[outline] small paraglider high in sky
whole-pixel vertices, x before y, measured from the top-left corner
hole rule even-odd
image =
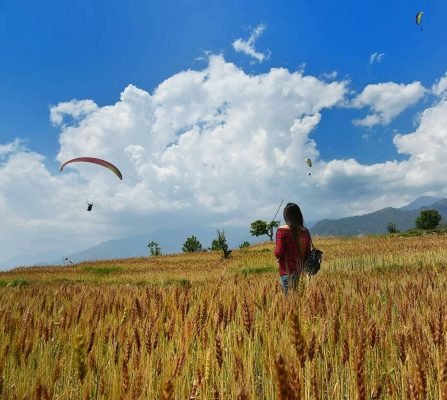
[[[422,18],[424,14],[422,11],[420,11],[416,14],[415,21],[416,19],[416,24],[420,26],[422,27],[419,29],[423,30],[422,26],[421,26],[422,22]]]
[[[308,158],[307,157],[306,162],[310,169],[312,166],[312,162],[310,158]],[[310,171],[308,174],[309,175],[311,175]]]

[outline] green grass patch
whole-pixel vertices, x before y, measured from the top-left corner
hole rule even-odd
[[[386,273],[386,272],[390,273],[397,272],[404,270],[406,267],[402,265],[398,264],[391,264],[387,265],[383,265],[375,266],[373,269],[373,271],[381,273]]]
[[[99,267],[88,266],[81,269],[84,271],[100,276],[104,276],[112,274],[123,272],[124,268],[119,266]]]
[[[133,281],[125,283],[127,284],[139,287],[155,287],[154,282],[147,280],[136,280],[138,281]]]
[[[6,286],[11,287],[21,287],[29,285],[29,281],[25,279],[22,279],[19,278],[9,281],[6,282]]]
[[[391,236],[404,237],[424,236],[427,235],[445,235],[447,234],[447,230],[445,226],[446,225],[442,225],[437,227],[433,229],[420,229],[414,228],[401,232],[394,233],[390,234]]]
[[[163,286],[178,286],[182,287],[189,288],[192,286],[190,281],[186,279],[169,279],[163,282]]]

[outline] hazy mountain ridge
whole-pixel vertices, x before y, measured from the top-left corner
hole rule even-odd
[[[25,255],[0,263],[0,270],[10,269],[16,266],[45,265],[61,265],[65,257],[75,263],[83,261],[148,256],[150,252],[147,244],[151,241],[157,242],[160,246],[163,254],[181,252],[183,243],[192,235],[196,236],[204,248],[209,247],[217,235],[216,228],[206,227],[191,227],[193,228],[168,229],[164,228],[151,233],[105,241],[82,251],[64,255],[58,253],[50,254]],[[422,209],[436,209],[442,216],[442,224],[447,223],[447,199],[426,196],[422,196],[405,206],[398,208],[389,207],[363,215],[343,218],[335,220],[325,219],[318,222],[310,228],[311,234],[325,236],[349,236],[363,234],[381,234],[387,232],[387,226],[389,222],[394,223],[399,230],[403,231],[415,227],[415,220]],[[267,236],[257,237],[251,236],[248,227],[228,227],[224,229],[230,248],[236,248],[245,240],[251,243],[258,243],[266,240]]]
[[[154,232],[133,237],[128,237],[120,239],[106,241],[84,251],[73,254],[67,257],[72,261],[77,262],[81,259],[90,259],[113,258],[148,256],[151,252],[147,246],[150,241],[154,241],[158,243],[163,254],[182,252],[182,247],[188,237],[195,235],[205,249],[210,247],[212,240],[216,239],[217,235],[217,228],[206,227],[202,228],[161,229]],[[267,237],[252,237],[247,227],[230,227],[222,229],[218,229],[224,232],[231,249],[237,247],[245,240],[251,243],[265,241]]]
[[[388,207],[377,211],[359,216],[347,217],[335,220],[331,220],[327,219],[320,221],[310,229],[312,234],[324,236],[347,236],[363,234],[379,234],[386,233],[388,223],[392,222],[399,230],[404,231],[415,227],[415,221],[422,210],[431,209],[436,209],[442,216],[441,224],[447,223],[447,199],[442,199],[424,196],[403,207],[397,208]]]
[[[212,240],[216,239],[217,235],[217,228],[207,227],[197,227],[193,228],[170,229],[164,228],[150,233],[129,237],[104,241],[85,250],[61,256],[57,254],[49,256],[40,254],[33,257],[32,255],[20,256],[10,260],[0,263],[0,270],[4,270],[19,266],[44,265],[58,265],[63,264],[65,256],[74,263],[91,260],[112,259],[136,257],[149,256],[151,252],[147,246],[149,242],[154,241],[158,243],[163,254],[177,253],[182,251],[182,247],[188,237],[196,236],[204,248],[211,247]],[[247,241],[251,243],[258,243],[267,240],[267,236],[257,237],[250,236],[249,227],[235,227],[219,228],[219,230],[223,230],[230,248],[237,248],[243,241]]]
[[[412,202],[404,206],[399,208],[399,209],[404,210],[417,210],[422,207],[426,207],[443,200],[445,200],[445,199],[437,197],[427,196],[421,196]]]

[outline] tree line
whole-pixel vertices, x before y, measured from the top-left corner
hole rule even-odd
[[[188,237],[182,246],[182,251],[188,253],[207,251],[222,251],[224,258],[228,258],[232,252],[229,248],[224,230],[217,230],[217,237],[212,242],[210,248],[204,248],[196,236]],[[260,220],[255,220],[251,225],[250,234],[253,236],[261,236],[265,235],[269,237],[270,241],[273,241],[274,228],[279,226],[280,221],[274,221],[268,222]],[[147,244],[151,256],[157,256],[162,255],[161,247],[158,242],[152,241]],[[246,248],[250,246],[249,241],[245,241],[239,245],[240,249]]]
[[[224,230],[217,229],[217,236],[212,242],[210,247],[203,247],[201,243],[195,235],[188,237],[182,246],[182,251],[186,253],[190,253],[208,251],[222,251],[224,258],[228,258],[232,251],[229,247]],[[422,230],[431,229],[435,229],[439,224],[442,218],[441,214],[436,210],[423,210],[415,220],[416,229]],[[255,220],[251,225],[250,234],[255,237],[266,235],[273,242],[274,229],[279,226],[280,221],[274,221],[268,222],[261,220]],[[157,242],[152,241],[147,244],[151,256],[157,256],[162,255],[161,247]],[[400,232],[397,227],[393,222],[389,222],[386,230],[390,233],[396,233]],[[245,241],[239,245],[240,249],[246,248],[250,246],[249,241]]]

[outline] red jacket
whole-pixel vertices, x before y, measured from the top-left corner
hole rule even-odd
[[[280,275],[287,275],[288,273],[286,267],[286,260],[287,258],[289,273],[298,272],[296,271],[302,272],[303,268],[304,260],[309,253],[311,248],[310,243],[310,234],[308,230],[301,230],[299,236],[299,249],[298,249],[291,229],[287,226],[282,226],[276,230],[276,245],[274,251],[275,256],[278,258],[279,264],[279,271]]]

